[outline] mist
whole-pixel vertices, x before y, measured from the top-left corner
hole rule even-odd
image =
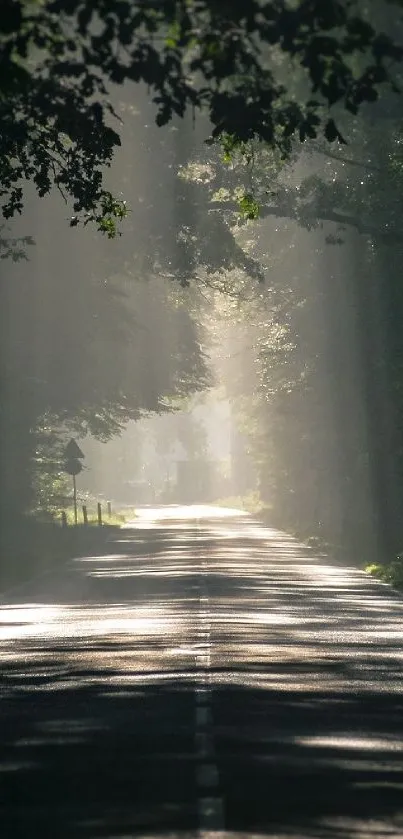
[[[253,837],[286,839],[401,839],[403,833],[402,664],[403,576],[403,312],[402,257],[403,133],[401,113],[403,21],[401,0],[359,2],[176,0],[6,0],[0,14],[0,696],[1,837],[84,839]]]
[[[62,447],[73,435],[85,453],[85,469],[77,480],[81,499],[110,500],[116,508],[154,502],[214,501],[233,498],[249,507],[253,496],[262,515],[305,538],[315,537],[351,558],[359,547],[371,560],[393,555],[400,546],[400,429],[389,362],[391,336],[387,322],[389,305],[380,278],[387,259],[390,272],[398,259],[398,245],[391,243],[375,254],[373,241],[355,225],[341,224],[342,210],[325,206],[333,186],[335,203],[351,178],[363,192],[373,188],[370,174],[344,162],[342,150],[331,154],[308,147],[276,175],[277,213],[252,221],[241,220],[225,207],[225,190],[235,188],[245,173],[235,162],[223,172],[218,155],[203,143],[209,128],[204,119],[175,121],[167,128],[158,128],[146,88],[127,85],[115,91],[113,105],[122,120],[122,145],[107,176],[116,194],[124,194],[130,210],[119,237],[113,241],[100,240],[92,230],[68,228],[65,205],[57,191],[41,200],[29,189],[25,214],[6,226],[13,240],[31,236],[33,244],[23,244],[24,258],[2,260],[2,344],[4,409],[2,413],[2,465],[5,518],[33,511],[58,519],[72,492],[60,468]]]

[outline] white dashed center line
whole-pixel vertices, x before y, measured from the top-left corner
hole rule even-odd
[[[196,765],[196,783],[198,791],[198,807],[199,835],[203,835],[207,832],[216,831],[223,831],[224,825],[223,802],[218,793],[219,783],[219,775],[215,757],[212,718],[210,679],[211,655],[211,627],[209,595],[205,579],[203,575],[206,570],[206,563],[202,561],[199,595],[199,636],[195,656],[196,668],[199,672],[199,686],[196,690],[195,695],[196,704],[195,711],[195,743]]]
[[[201,831],[223,831],[224,818],[222,802],[221,798],[211,798],[207,797],[199,799],[199,823]]]

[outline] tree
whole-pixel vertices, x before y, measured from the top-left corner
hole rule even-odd
[[[91,436],[104,441],[119,433],[129,420],[137,419],[145,411],[162,411],[166,409],[165,398],[174,395],[183,395],[203,387],[208,377],[205,360],[200,348],[197,326],[188,313],[178,290],[159,280],[137,281],[122,276],[108,279],[86,273],[86,265],[75,264],[59,243],[59,249],[48,252],[45,264],[40,259],[16,265],[2,280],[1,301],[2,404],[0,414],[0,431],[4,442],[1,458],[4,515],[12,509],[25,510],[31,506],[38,446],[49,431]]]
[[[403,58],[402,47],[382,31],[375,18],[355,0],[301,0],[295,3],[224,0],[97,0],[5,0],[0,25],[0,147],[2,212],[7,219],[23,210],[25,182],[32,180],[40,197],[56,186],[72,207],[71,225],[92,221],[109,237],[116,235],[116,223],[126,215],[125,201],[116,197],[104,186],[104,168],[109,166],[120,142],[109,93],[111,85],[144,82],[152,92],[159,126],[169,123],[175,115],[181,117],[190,109],[207,113],[213,141],[222,143],[226,154],[245,147],[252,138],[277,150],[285,157],[291,153],[293,140],[324,136],[328,142],[344,141],[339,126],[340,113],[356,114],[363,103],[376,101],[382,87],[396,88],[393,69]],[[284,73],[284,58],[290,69]]]
[[[254,294],[251,284],[237,276],[231,290],[239,295],[241,310],[234,305],[238,322],[231,328],[238,348],[244,335],[243,347],[226,376],[258,468],[262,491],[273,504],[279,525],[306,533],[316,532],[356,554],[357,550],[384,560],[400,549],[403,537],[401,509],[403,465],[402,337],[403,300],[401,287],[402,235],[402,123],[396,99],[385,97],[382,103],[365,110],[351,122],[348,149],[317,140],[305,147],[294,147],[292,158],[285,164],[275,150],[250,142],[249,160],[235,149],[226,168],[221,166],[217,153],[201,160],[203,166],[210,165],[210,179],[200,189],[208,190],[212,212],[219,215],[236,241],[260,267],[266,284]],[[238,209],[246,190],[259,208],[259,219],[250,224]]]

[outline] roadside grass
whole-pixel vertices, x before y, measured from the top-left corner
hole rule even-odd
[[[138,513],[135,507],[125,507],[122,509],[117,509],[116,514],[118,518],[123,520],[123,524],[129,522],[137,518]]]
[[[218,499],[213,502],[216,506],[231,508],[245,511],[257,515],[268,513],[269,515],[271,509],[261,498],[259,492],[253,490],[244,495],[234,496],[230,496]]]
[[[113,511],[109,517],[107,511],[103,506],[102,511],[102,524],[104,525],[117,526],[118,527],[125,523],[126,519],[126,515],[119,511]],[[88,522],[88,526],[98,526],[98,516],[96,508],[93,509],[87,508]],[[67,524],[70,526],[74,526],[74,509],[73,506],[63,509],[66,514]],[[84,526],[82,506],[78,506],[78,526]],[[61,521],[61,513],[57,520]]]
[[[364,571],[383,582],[390,584],[395,589],[403,590],[403,554],[398,554],[390,563],[384,564],[374,563],[364,566]]]

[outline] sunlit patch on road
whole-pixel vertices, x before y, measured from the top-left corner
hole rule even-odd
[[[196,505],[180,505],[175,504],[171,505],[154,507],[148,506],[137,508],[137,518],[127,524],[127,528],[137,523],[141,525],[145,521],[154,521],[175,520],[179,522],[185,520],[203,520],[227,518],[237,518],[241,516],[245,516],[249,515],[243,511],[232,508],[220,507],[204,504]]]
[[[29,778],[29,783],[47,784],[55,759],[73,761],[82,778],[95,776],[105,799],[115,795],[113,813],[106,814],[99,833],[96,814],[71,816],[72,835],[89,839],[101,836],[141,836],[143,822],[150,837],[153,824],[178,824],[183,817],[196,828],[203,813],[204,829],[187,835],[323,839],[341,839],[332,810],[335,801],[346,801],[343,817],[355,839],[366,839],[377,832],[359,827],[363,812],[372,812],[374,823],[383,824],[374,792],[386,786],[394,803],[403,782],[403,753],[398,734],[403,716],[403,600],[356,569],[335,568],[292,538],[235,512],[204,514],[193,506],[179,519],[178,508],[153,509],[102,556],[77,557],[61,571],[25,586],[0,608],[1,698],[9,724],[1,777]],[[313,829],[293,831],[292,820],[302,807]],[[67,795],[76,796],[74,776]],[[282,827],[269,832],[270,819]],[[113,833],[117,811],[121,828]],[[285,787],[291,804],[282,804]],[[220,828],[208,830],[209,818]],[[391,822],[389,836],[399,836]]]
[[[52,608],[40,605],[32,604],[8,610],[3,607],[0,611],[0,641],[22,638],[36,638],[63,639],[67,640],[119,635],[146,636],[164,635],[168,641],[168,636],[178,633],[178,619],[168,615],[161,609],[139,608],[135,611],[120,605],[106,609],[101,606],[97,608],[56,606]]]
[[[403,742],[394,738],[384,738],[380,737],[375,733],[371,736],[360,736],[359,732],[351,733],[346,733],[340,732],[333,735],[321,736],[299,737],[297,742],[307,746],[313,745],[317,748],[348,749],[352,749],[362,751],[368,751],[374,754],[380,750],[383,752],[397,752],[403,754]]]

